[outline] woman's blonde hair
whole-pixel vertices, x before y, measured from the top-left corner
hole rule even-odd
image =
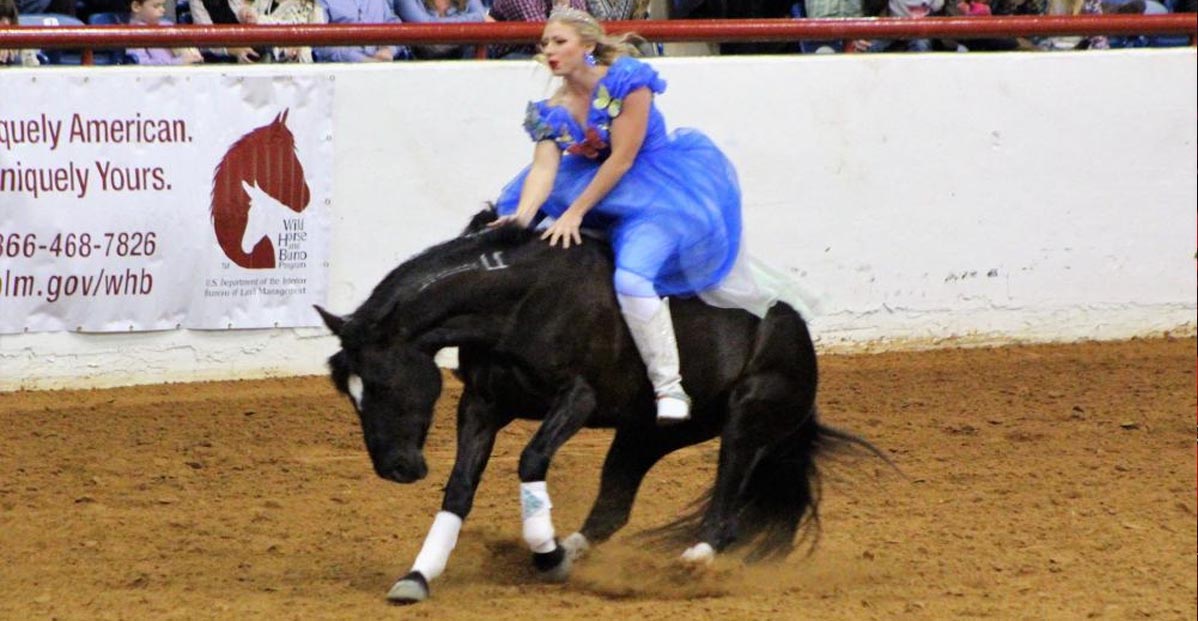
[[[608,36],[599,21],[588,12],[572,8],[567,5],[558,5],[549,14],[547,23],[558,23],[571,26],[578,32],[583,43],[595,45],[593,55],[597,64],[609,66],[622,56],[639,56],[638,44],[646,42],[643,38],[633,33],[626,33],[616,36]],[[538,60],[544,61],[542,56],[538,55]]]

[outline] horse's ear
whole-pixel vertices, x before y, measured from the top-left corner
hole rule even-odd
[[[331,313],[327,311],[319,305],[314,305],[314,309],[318,312],[325,324],[333,334],[340,337],[343,329],[347,321],[346,319]]]
[[[288,116],[289,111],[289,107],[288,109],[284,109],[284,111],[277,117],[276,121],[280,124],[285,124]]]
[[[488,202],[486,208],[474,215],[462,233],[462,235],[469,235],[484,230],[488,224],[497,220],[499,216],[496,211],[493,203]]]

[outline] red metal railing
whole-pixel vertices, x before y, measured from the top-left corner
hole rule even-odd
[[[808,39],[856,39],[943,38],[963,39],[1005,36],[1134,35],[1188,35],[1192,46],[1198,36],[1198,14],[1154,15],[939,17],[920,19],[882,18],[858,19],[656,20],[605,22],[608,33],[633,31],[654,42],[793,41]],[[37,27],[0,27],[0,48],[91,49],[126,47],[231,47],[273,45],[316,46],[399,44],[454,44],[527,43],[539,40],[543,23],[409,24],[240,25],[152,27],[138,26]]]

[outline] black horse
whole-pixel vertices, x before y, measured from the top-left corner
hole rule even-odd
[[[805,320],[787,304],[776,303],[762,320],[742,310],[715,309],[696,299],[674,299],[673,311],[685,388],[694,401],[691,420],[661,429],[655,423],[654,395],[642,362],[619,311],[611,283],[613,266],[609,247],[596,241],[566,250],[550,247],[529,231],[509,226],[485,229],[494,213],[480,212],[464,235],[424,251],[387,275],[361,307],[345,318],[317,309],[343,348],[329,359],[334,384],[355,406],[375,472],[399,484],[420,480],[427,472],[422,450],[442,381],[432,355],[444,346],[459,346],[459,376],[464,386],[457,414],[457,453],[440,512],[412,571],[396,583],[387,598],[398,603],[427,598],[429,581],[444,569],[500,430],[517,417],[544,421],[519,457],[520,482],[544,482],[554,453],[584,426],[617,429],[602,470],[599,495],[580,531],[562,541],[548,540],[551,550],[534,553],[533,562],[548,577],[564,579],[574,558],[592,542],[604,542],[627,523],[636,492],[648,470],[667,453],[719,436],[721,440],[716,481],[700,510],[660,530],[662,534],[693,544],[682,556],[689,561],[709,562],[714,552],[744,546],[750,560],[782,557],[791,551],[802,526],[818,526],[818,453],[836,444],[865,442],[819,423],[816,410],[817,367],[815,350]]]

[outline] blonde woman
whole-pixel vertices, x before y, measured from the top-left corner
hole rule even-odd
[[[691,402],[682,384],[679,356],[667,296],[695,294],[718,288],[732,269],[740,249],[741,199],[736,173],[724,154],[702,133],[684,128],[670,134],[652,99],[667,87],[652,66],[631,57],[637,51],[627,38],[607,37],[598,21],[586,12],[570,8],[553,9],[542,35],[540,59],[563,84],[551,98],[528,105],[525,127],[535,144],[532,164],[504,188],[497,203],[501,224],[531,225],[539,212],[552,220],[542,235],[552,245],[565,248],[582,243],[581,227],[605,230],[615,253],[614,283],[620,308],[646,366],[657,398],[657,422],[664,424],[689,419]]]

